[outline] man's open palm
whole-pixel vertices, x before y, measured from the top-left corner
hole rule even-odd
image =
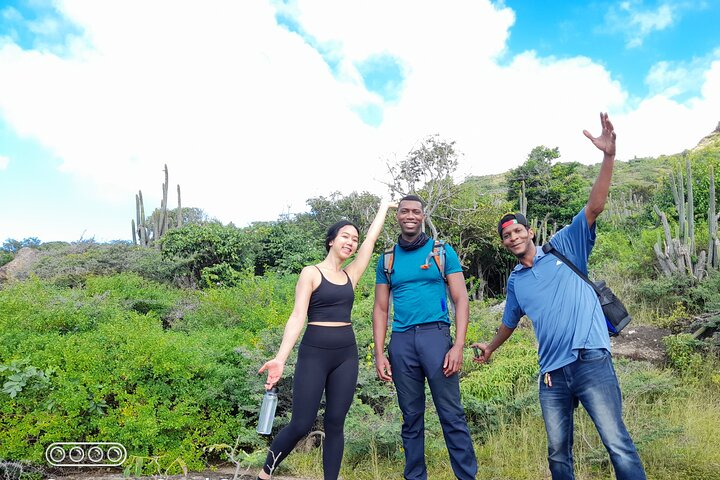
[[[600,113],[602,131],[601,135],[597,137],[593,137],[587,130],[583,130],[584,135],[591,140],[596,147],[608,155],[614,156],[616,149],[616,135],[612,124],[608,117],[607,113]]]

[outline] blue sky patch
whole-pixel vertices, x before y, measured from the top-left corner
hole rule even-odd
[[[577,56],[586,56],[605,66],[615,80],[619,80],[632,97],[643,97],[652,93],[654,85],[646,80],[653,66],[661,62],[677,63],[691,58],[702,59],[718,45],[717,27],[720,22],[720,2],[707,2],[699,0],[690,0],[683,2],[669,2],[665,0],[638,0],[618,1],[602,0],[584,3],[568,0],[556,0],[551,7],[535,0],[506,0],[505,4],[516,12],[516,22],[511,28],[508,43],[508,55],[503,61],[511,61],[514,56],[524,51],[533,50],[541,57],[552,56],[559,59]],[[688,89],[677,94],[675,98],[681,102],[698,94],[700,82],[687,82]]]
[[[70,38],[82,34],[81,30],[58,12],[50,1],[11,0],[0,3],[0,38],[8,38],[24,50],[47,50],[59,55],[63,54]]]
[[[366,104],[360,106],[352,107],[352,109],[361,119],[364,123],[370,126],[375,127],[379,127],[382,123],[384,117],[383,110],[379,105],[373,104]]]
[[[287,30],[300,36],[305,42],[319,53],[332,72],[334,76],[337,76],[340,62],[336,52],[331,45],[324,45],[317,41],[315,37],[306,32],[297,20],[291,15],[282,11],[278,11],[275,16],[277,24]]]
[[[393,102],[399,99],[402,92],[404,77],[404,73],[402,67],[395,58],[389,55],[384,54],[371,57],[355,65],[362,77],[365,87],[370,91],[379,95],[387,102]]]
[[[283,12],[277,12],[275,16],[276,21],[278,25],[283,27],[287,30],[291,32],[295,33],[305,38],[305,34],[302,28],[298,22],[290,15]]]

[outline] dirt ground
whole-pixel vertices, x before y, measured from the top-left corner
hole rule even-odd
[[[622,357],[642,361],[647,361],[655,365],[660,366],[665,362],[665,350],[662,338],[671,334],[670,330],[650,326],[640,325],[635,326],[629,325],[618,337],[611,337],[611,349],[614,357]]]
[[[88,470],[62,471],[57,472],[57,475],[47,475],[44,480],[232,480],[235,472],[235,468],[225,467],[214,471],[198,472],[190,472],[187,476],[181,475],[175,475],[165,476],[161,475],[137,477],[133,476],[127,477],[123,476],[121,469],[108,469],[96,470],[90,473]],[[246,472],[242,470],[240,475],[237,480],[256,480],[255,472]],[[272,480],[316,480],[310,478],[275,476]]]

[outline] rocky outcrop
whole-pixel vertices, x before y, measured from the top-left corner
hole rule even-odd
[[[712,145],[720,142],[720,121],[718,125],[713,132],[701,139],[696,147],[692,149],[693,151],[705,148]]]
[[[24,247],[18,251],[13,260],[6,264],[0,267],[0,284],[13,280],[21,280],[27,278],[32,268],[40,257],[41,253],[37,250],[28,247]]]

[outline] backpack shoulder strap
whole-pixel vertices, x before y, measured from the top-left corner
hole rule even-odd
[[[394,272],[393,268],[394,260],[394,256],[396,244],[386,249],[383,253],[383,270],[387,280],[389,288],[392,289],[392,283],[391,276]]]
[[[447,285],[447,279],[445,271],[445,262],[446,258],[445,253],[445,241],[440,240],[436,240],[434,244],[432,253],[432,257],[444,281]]]

